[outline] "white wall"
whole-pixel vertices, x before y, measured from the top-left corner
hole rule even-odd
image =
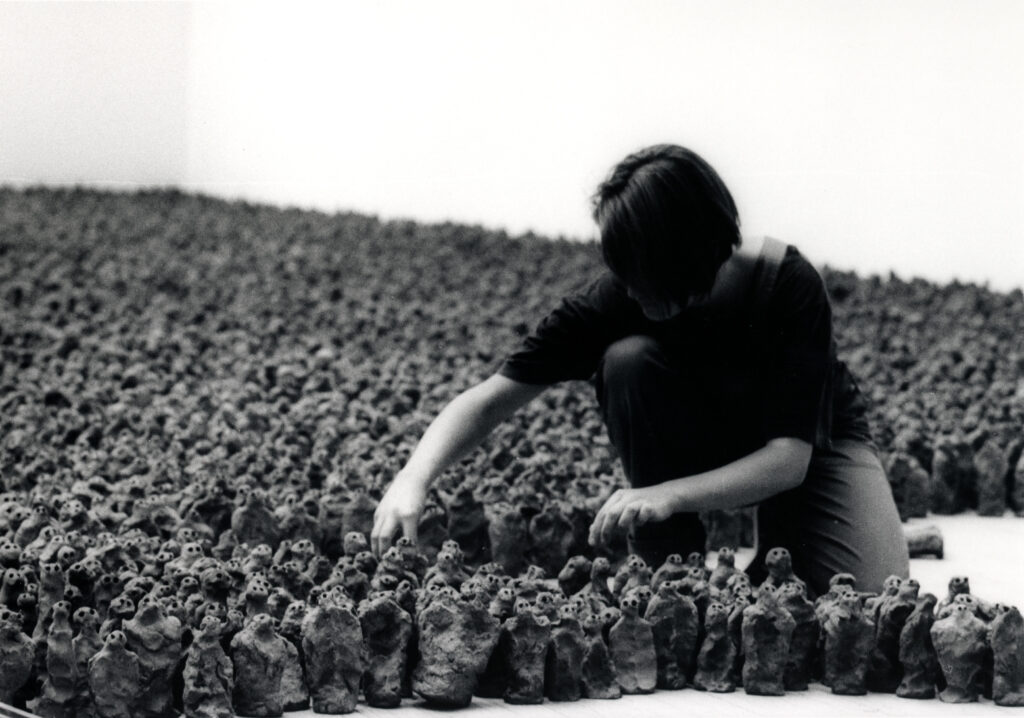
[[[0,183],[92,183],[113,186],[140,184],[173,184],[186,180],[187,65],[189,6],[181,3],[0,3]]]
[[[695,148],[717,167],[736,196],[748,231],[770,233],[796,243],[814,260],[859,270],[987,281],[999,288],[1024,285],[1024,51],[1024,3],[1014,0],[917,0],[641,2],[386,1],[333,3],[199,3],[190,6],[110,5],[9,7],[0,3],[0,29],[20,13],[38,32],[11,55],[1,49],[0,179],[27,177],[67,182],[45,148],[56,133],[84,179],[132,178],[143,183],[171,181],[208,192],[332,209],[345,208],[425,219],[452,219],[580,237],[593,236],[586,198],[609,167],[625,153],[650,142],[675,141]],[[132,96],[112,90],[116,70],[120,86],[133,85],[144,102],[121,105],[138,113],[126,119],[107,102],[46,125],[23,118],[38,75],[48,79],[51,106],[95,87],[119,101]],[[65,56],[47,33],[55,15],[78,15],[72,45],[102,36],[114,59],[88,58],[88,63],[110,62],[107,76],[53,74],[38,58]],[[152,151],[154,163],[113,164],[118,150],[135,158]],[[127,24],[119,42],[108,42],[112,16]],[[165,178],[130,171],[163,166]],[[162,11],[175,19],[156,25],[150,16]],[[125,126],[138,141],[125,153]],[[20,161],[18,173],[7,169],[12,152]],[[187,35],[187,64],[177,51]],[[3,90],[9,72],[20,80]],[[187,103],[179,96],[183,72]]]

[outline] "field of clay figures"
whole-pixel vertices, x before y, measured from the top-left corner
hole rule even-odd
[[[366,547],[379,495],[439,409],[459,392],[490,374],[562,296],[586,284],[602,267],[596,246],[450,224],[432,225],[232,203],[170,191],[117,194],[80,190],[0,190],[0,703],[44,717],[273,716],[298,709],[332,714],[417,703],[464,707],[476,696],[516,703],[605,699],[663,689],[777,695],[819,685],[836,694],[893,693],[900,696],[1015,705],[1024,703],[1024,622],[1006,597],[975,596],[966,578],[949,576],[949,594],[928,594],[913,580],[890,579],[882,595],[863,593],[840,573],[827,594],[810,598],[784,550],[772,551],[768,582],[756,587],[734,565],[734,552],[752,543],[749,511],[706,514],[711,568],[700,553],[648,567],[618,542],[595,555],[585,538],[596,509],[624,480],[587,383],[559,384],[517,414],[432,488],[415,547],[403,540],[377,560]],[[1024,295],[956,283],[948,285],[822,270],[833,302],[839,348],[871,402],[871,420],[904,518],[971,512],[1015,522],[1024,509]]]

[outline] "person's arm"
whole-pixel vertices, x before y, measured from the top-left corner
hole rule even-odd
[[[778,493],[795,488],[801,484],[807,472],[812,452],[812,445],[805,440],[789,437],[778,437],[770,440],[761,448],[737,460],[716,469],[699,474],[670,480],[650,487],[621,489],[613,493],[601,508],[591,526],[589,538],[591,545],[607,543],[618,531],[628,531],[632,526],[654,521],[661,521],[676,513],[735,508],[757,503]]]
[[[371,537],[371,547],[379,557],[387,549],[399,527],[405,536],[416,542],[418,523],[423,510],[427,491],[431,482],[449,466],[478,444],[502,421],[542,392],[546,386],[514,381],[498,373],[456,396],[428,427],[407,463],[397,474],[376,509]]]

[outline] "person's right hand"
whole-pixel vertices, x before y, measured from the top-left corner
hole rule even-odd
[[[403,535],[415,544],[417,540],[417,527],[425,505],[427,484],[423,481],[398,473],[379,503],[374,515],[374,523],[370,537],[371,548],[378,559],[389,548],[397,530],[401,528]]]

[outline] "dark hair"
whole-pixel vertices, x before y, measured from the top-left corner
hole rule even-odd
[[[593,198],[593,216],[600,229],[603,257],[610,270],[624,282],[644,287],[658,299],[670,299],[682,304],[689,298],[709,293],[719,268],[740,243],[739,216],[732,196],[714,169],[696,153],[677,145],[661,144],[645,148],[624,158],[599,186]]]

